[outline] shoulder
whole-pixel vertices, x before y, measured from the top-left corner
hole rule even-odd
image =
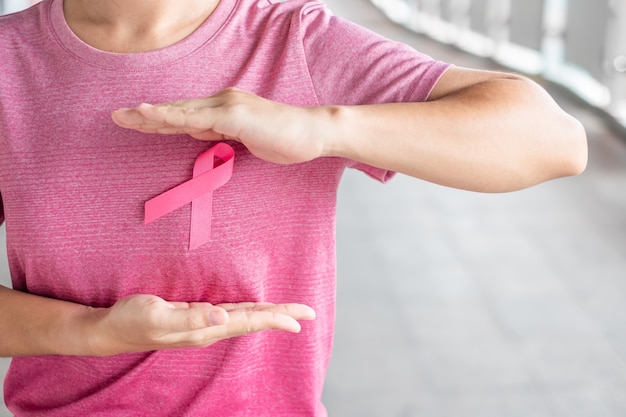
[[[247,29],[257,24],[268,25],[278,25],[285,24],[291,26],[300,26],[303,22],[319,16],[329,17],[333,15],[322,0],[288,0],[284,1],[276,0],[238,0],[235,12],[232,17],[231,24],[233,20],[245,24]]]
[[[243,3],[254,4],[257,10],[263,11],[264,10],[269,12],[282,14],[307,13],[315,11],[321,11],[328,10],[326,4],[320,0],[238,0]]]
[[[25,10],[18,12],[0,16],[0,32],[3,36],[0,36],[0,53],[4,53],[16,49],[35,43],[44,30],[45,20],[44,11],[49,1],[43,1]]]
[[[43,20],[44,11],[50,3],[44,0],[26,9],[21,11],[0,16],[0,27],[2,30],[2,34],[4,35],[11,31],[20,32],[29,31],[40,28]],[[2,36],[0,39],[5,39],[6,36]]]

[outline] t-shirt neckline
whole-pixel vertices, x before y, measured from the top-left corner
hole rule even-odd
[[[172,63],[192,53],[216,35],[228,19],[235,7],[237,0],[220,0],[212,15],[191,34],[182,40],[172,45],[157,50],[135,53],[116,53],[99,50],[86,43],[76,36],[67,23],[63,11],[63,0],[51,0],[49,4],[48,16],[50,25],[55,35],[64,48],[78,59],[97,66],[118,69],[128,69],[167,65]]]

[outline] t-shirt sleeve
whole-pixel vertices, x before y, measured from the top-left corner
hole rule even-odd
[[[398,102],[418,102],[425,101],[441,76],[450,65],[432,58],[403,43],[390,40],[374,32],[341,18],[335,16],[322,5],[315,7],[311,7],[302,14],[300,23],[304,50],[311,79],[319,101],[321,105],[328,104],[350,105]],[[391,178],[394,174],[385,170],[354,162],[352,166],[383,182]]]

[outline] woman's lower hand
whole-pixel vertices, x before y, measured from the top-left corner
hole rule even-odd
[[[193,303],[169,302],[153,295],[134,295],[123,298],[110,308],[92,310],[95,319],[90,344],[95,356],[104,356],[122,353],[189,347],[204,347],[221,340],[267,330],[280,330],[296,333],[300,331],[299,320],[311,320],[315,318],[315,313],[310,307],[300,304],[278,304],[250,302],[214,305],[207,303]]]

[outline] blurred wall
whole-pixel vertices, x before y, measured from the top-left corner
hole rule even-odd
[[[10,13],[24,9],[33,4],[37,3],[37,0],[0,0],[0,13],[5,14]]]

